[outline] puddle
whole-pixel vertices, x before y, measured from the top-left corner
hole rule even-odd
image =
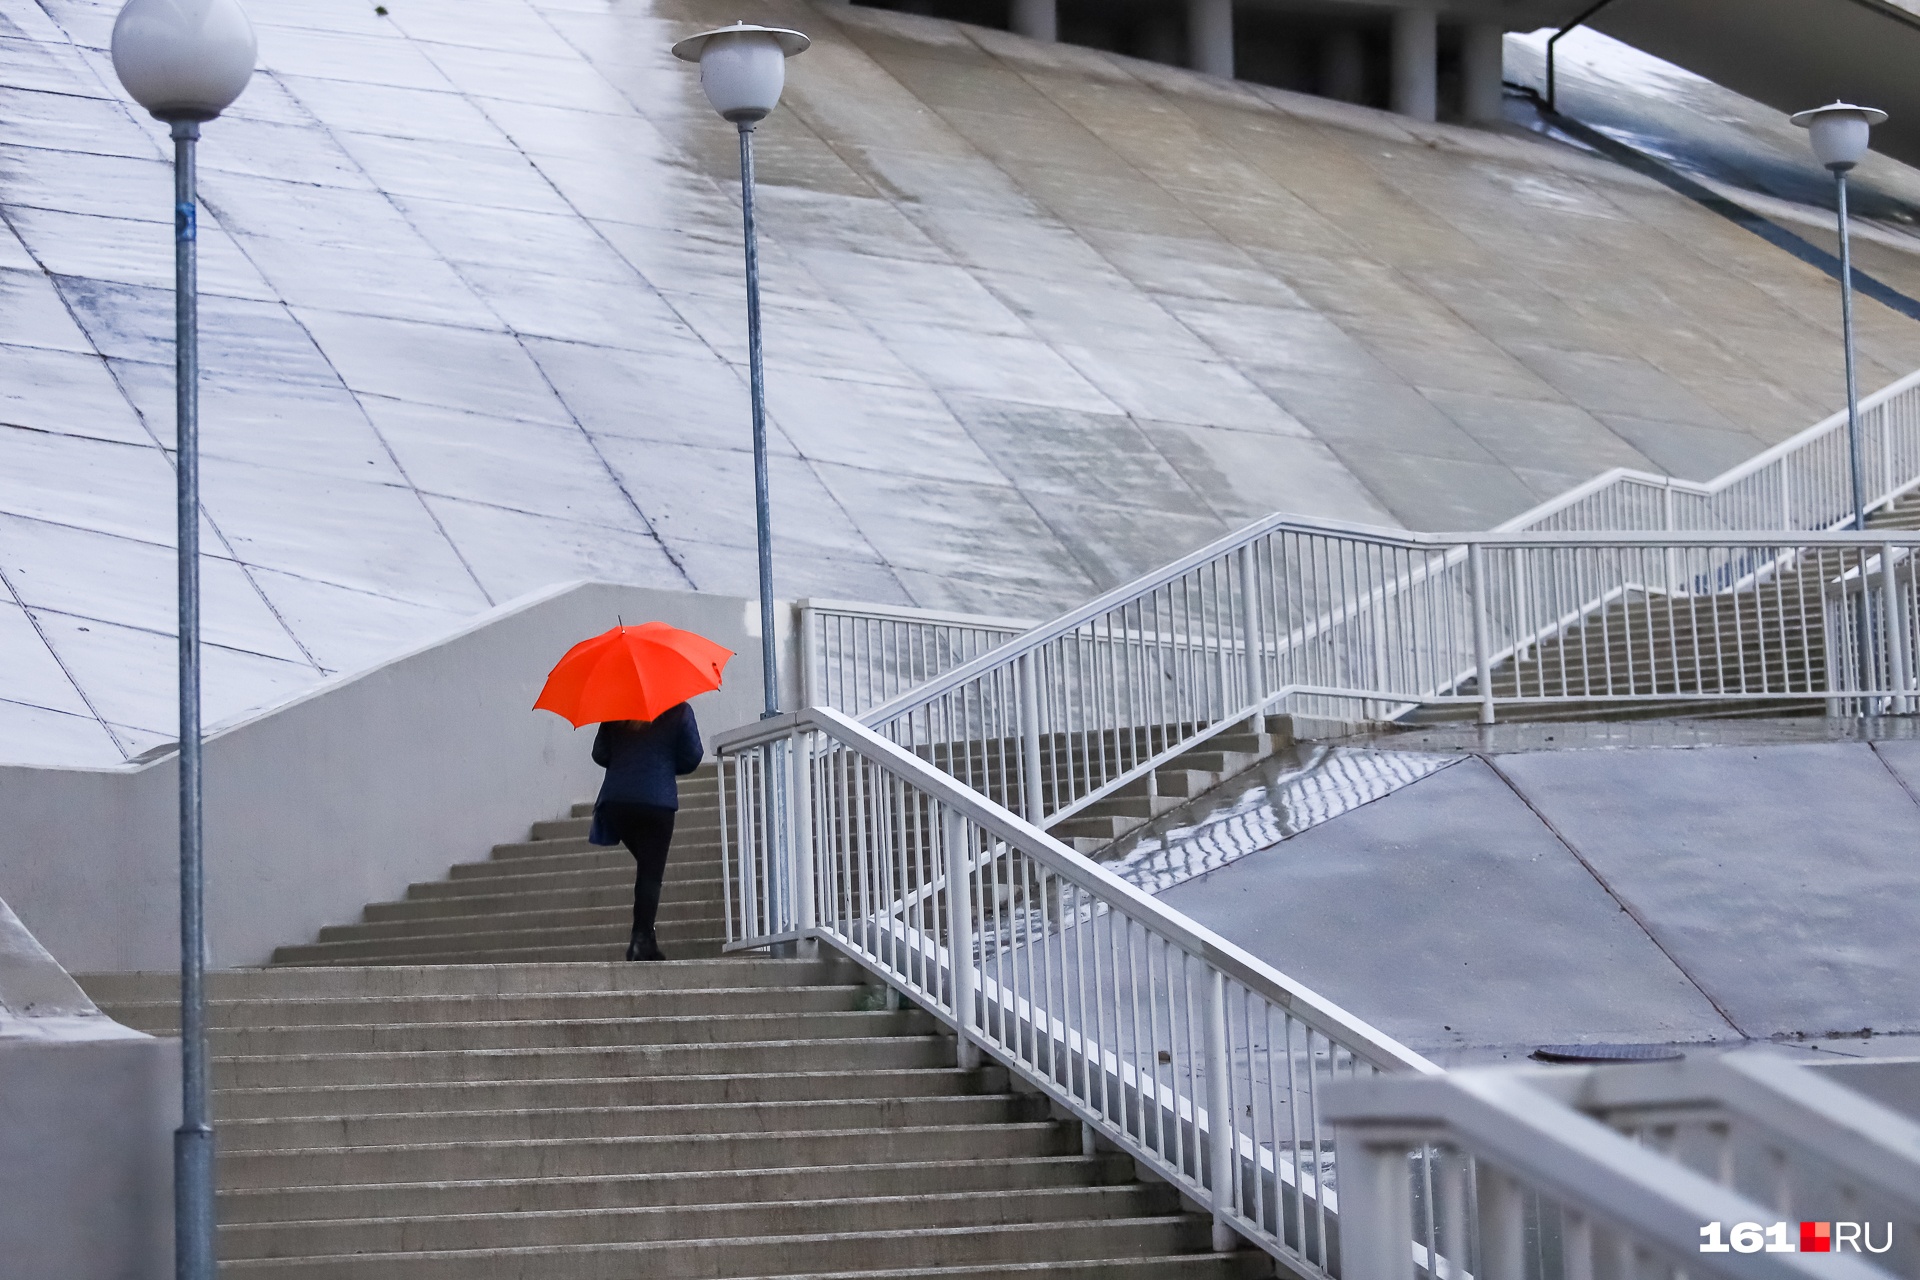
[[[1188,880],[1206,874],[1384,796],[1459,761],[1463,756],[1375,750],[1362,747],[1310,745],[1276,756],[1256,769],[1227,782],[1186,811],[1160,819],[1114,845],[1101,860],[1106,868],[1143,891],[1156,895]]]

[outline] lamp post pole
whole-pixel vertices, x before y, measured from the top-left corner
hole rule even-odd
[[[174,214],[176,345],[176,475],[178,634],[179,905],[180,909],[182,1120],[174,1139],[175,1267],[178,1280],[213,1280],[216,1268],[215,1150],[206,1031],[199,542],[196,147],[202,123],[220,115],[246,88],[258,51],[252,27],[236,0],[128,0],[112,30],[112,56],[116,73],[131,97],[169,127],[174,146]]]
[[[777,650],[775,644],[769,479],[766,436],[760,295],[754,203],[753,135],[756,121],[742,119],[737,123],[740,157],[747,308],[758,579],[762,636],[764,701],[763,719],[779,713]]]
[[[784,84],[785,60],[807,49],[810,39],[797,31],[738,23],[681,40],[671,50],[678,59],[700,64],[702,88],[718,115],[736,126],[739,145],[746,284],[758,581],[763,655],[764,719],[779,714],[778,663],[773,595],[770,496],[766,434],[763,353],[754,190],[753,135],[757,124],[777,106]]]
[[[1854,530],[1864,531],[1864,487],[1858,402],[1853,297],[1848,200],[1847,166],[1835,165],[1833,169],[1836,188],[1839,246],[1840,252],[1844,360],[1849,458]]]
[[[195,1280],[215,1274],[214,1141],[210,1112],[204,987],[205,941],[203,844],[199,536],[197,289],[195,148],[200,132],[197,120],[173,120],[171,128],[175,152],[176,450],[178,632],[181,1015],[183,1111],[175,1142],[177,1274]]]
[[[1866,155],[1872,127],[1888,118],[1884,111],[1841,102],[1793,114],[1791,122],[1808,130],[1810,144],[1819,162],[1835,176],[1839,243],[1845,384],[1847,404],[1847,433],[1852,529],[1865,532],[1865,489],[1858,402],[1847,174]],[[1866,556],[1862,550],[1859,561],[1859,588],[1853,607],[1860,714],[1868,715],[1871,704],[1865,694],[1873,687],[1875,666],[1867,593]],[[1885,619],[1889,641],[1893,627],[1904,623],[1890,616]]]

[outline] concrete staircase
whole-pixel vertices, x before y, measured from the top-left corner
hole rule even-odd
[[[1081,853],[1094,854],[1163,814],[1176,810],[1295,743],[1292,718],[1284,715],[1265,716],[1257,727],[1243,724],[1204,741],[1113,794],[1050,826],[1049,832]]]
[[[578,818],[536,825],[533,838],[366,913],[366,920],[281,953],[292,965],[210,975],[222,1273],[320,1280],[592,1280],[694,1277],[1005,1280],[1028,1276],[1216,1280],[1273,1274],[1263,1252],[1211,1253],[1208,1222],[1166,1185],[1139,1182],[1129,1157],[1083,1150],[1079,1124],[1055,1119],[1042,1096],[1017,1091],[1003,1068],[959,1069],[954,1039],[919,1009],[896,1009],[847,961],[711,955],[644,965],[608,961],[624,943],[632,863],[624,851],[588,853]],[[715,793],[709,773],[688,787],[661,938],[671,955],[716,951],[720,936]],[[177,991],[172,974],[83,976],[89,994],[119,1021],[164,1035],[177,1027]]]
[[[582,803],[569,818],[534,823],[528,841],[496,845],[489,860],[453,866],[447,879],[411,885],[404,900],[366,906],[361,922],[324,928],[316,942],[278,948],[273,962],[291,965],[451,964],[618,960],[623,956],[631,927],[634,861],[624,847],[603,848],[587,843],[591,806]],[[664,885],[658,937],[663,951],[673,959],[719,956],[723,935],[717,775],[710,763],[680,782],[682,803]]]
[[[1623,599],[1561,635],[1496,665],[1491,674],[1503,719],[1535,721],[1690,717],[1711,718],[1827,715],[1826,686],[1823,590],[1825,582],[1857,566],[1831,550],[1804,557],[1797,566],[1770,579],[1762,591],[1728,595],[1675,597],[1648,592]],[[1526,704],[1521,695],[1599,689],[1629,694],[1683,695],[1711,687],[1737,686],[1744,681],[1749,687],[1808,693],[1807,699],[1687,701],[1683,698],[1637,704],[1608,701]],[[1869,530],[1920,530],[1920,490],[1868,516]],[[1403,718],[1408,725],[1475,719],[1474,706],[1425,707]],[[1459,691],[1470,697],[1478,692],[1478,680],[1468,680]]]

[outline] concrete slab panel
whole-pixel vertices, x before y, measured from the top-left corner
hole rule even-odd
[[[1412,1046],[1424,1050],[1564,1042],[1704,1040],[1737,1036],[1706,999],[1484,761],[1475,758],[1439,772],[1353,812],[1168,891],[1162,899]]]
[[[1533,753],[1500,757],[1499,766],[1747,1035],[1759,1037],[1873,1029],[1884,1033],[1920,1028],[1920,865],[1920,806],[1867,743],[1812,743],[1746,748]],[[1911,743],[1897,743],[1889,757],[1911,762]]]

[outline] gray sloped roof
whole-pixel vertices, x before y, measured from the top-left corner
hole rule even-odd
[[[1708,475],[1825,414],[1839,396],[1830,282],[1667,192],[1541,142],[1437,127],[993,32],[845,7],[568,0],[390,0],[388,18],[366,3],[252,0],[264,71],[201,146],[208,719],[214,722],[369,662],[519,593],[580,575],[740,593],[754,581],[733,140],[666,46],[680,34],[745,15],[802,27],[817,37],[760,140],[779,590],[1033,615],[1066,605],[1271,509],[1432,528],[1484,526],[1613,464]],[[0,755],[34,762],[113,762],[172,737],[169,203],[164,134],[121,103],[104,52],[115,4],[0,0]],[[1920,364],[1920,333],[1870,306],[1864,315],[1868,386]]]

